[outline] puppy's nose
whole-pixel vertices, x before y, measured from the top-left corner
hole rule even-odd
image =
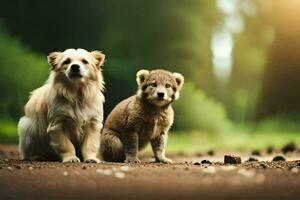
[[[164,93],[162,92],[158,92],[157,95],[159,98],[163,98],[164,97]]]
[[[74,65],[71,65],[71,71],[74,73],[79,73],[80,69],[79,71],[80,66],[76,64],[72,64]]]

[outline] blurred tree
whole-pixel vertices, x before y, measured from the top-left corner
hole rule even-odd
[[[259,119],[281,112],[289,113],[293,113],[297,112],[299,117],[300,109],[300,42],[299,38],[300,34],[300,28],[299,24],[300,14],[300,2],[297,0],[291,0],[287,1],[283,0],[279,0],[275,1],[272,1],[273,8],[272,15],[273,25],[276,31],[275,41],[272,45],[268,58],[269,58],[264,74],[262,91],[257,110],[256,118]]]
[[[29,95],[29,92],[39,86],[45,81],[48,74],[48,68],[46,56],[45,55],[44,59],[40,56],[31,52],[26,48],[17,40],[9,36],[7,32],[0,26],[0,95],[0,118],[9,118],[16,119],[20,117],[23,112],[23,107]]]

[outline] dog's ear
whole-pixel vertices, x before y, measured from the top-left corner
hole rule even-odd
[[[49,65],[50,63],[51,69],[52,70],[54,70],[56,67],[58,63],[57,64],[57,59],[61,53],[62,52],[54,52],[50,53],[47,57]]]
[[[182,87],[184,83],[184,77],[179,73],[174,72],[173,75],[177,84],[177,85],[179,89],[179,91]]]
[[[139,70],[136,75],[136,79],[138,86],[139,86],[144,83],[146,79],[150,72],[148,70],[142,69],[143,70]]]
[[[97,67],[98,65],[99,69],[102,65],[103,66],[105,60],[105,56],[102,52],[95,50],[96,51],[92,51],[91,54],[96,60],[96,63],[95,63]]]

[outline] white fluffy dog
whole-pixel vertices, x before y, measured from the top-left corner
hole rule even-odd
[[[60,160],[63,162],[80,162],[80,158],[86,162],[99,162],[100,134],[103,124],[103,107],[104,97],[102,93],[104,85],[101,69],[105,59],[105,55],[98,51],[89,52],[83,49],[68,49],[63,52],[54,52],[49,54],[48,61],[51,66],[51,71],[47,82],[41,87],[33,91],[30,98],[25,107],[25,115],[20,120],[18,125],[19,137],[19,146],[22,158],[26,160]]]

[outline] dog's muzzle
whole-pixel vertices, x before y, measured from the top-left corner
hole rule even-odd
[[[80,66],[76,64],[72,64],[74,65],[71,65],[69,74],[67,75],[71,78],[81,78],[82,76],[80,72]]]

